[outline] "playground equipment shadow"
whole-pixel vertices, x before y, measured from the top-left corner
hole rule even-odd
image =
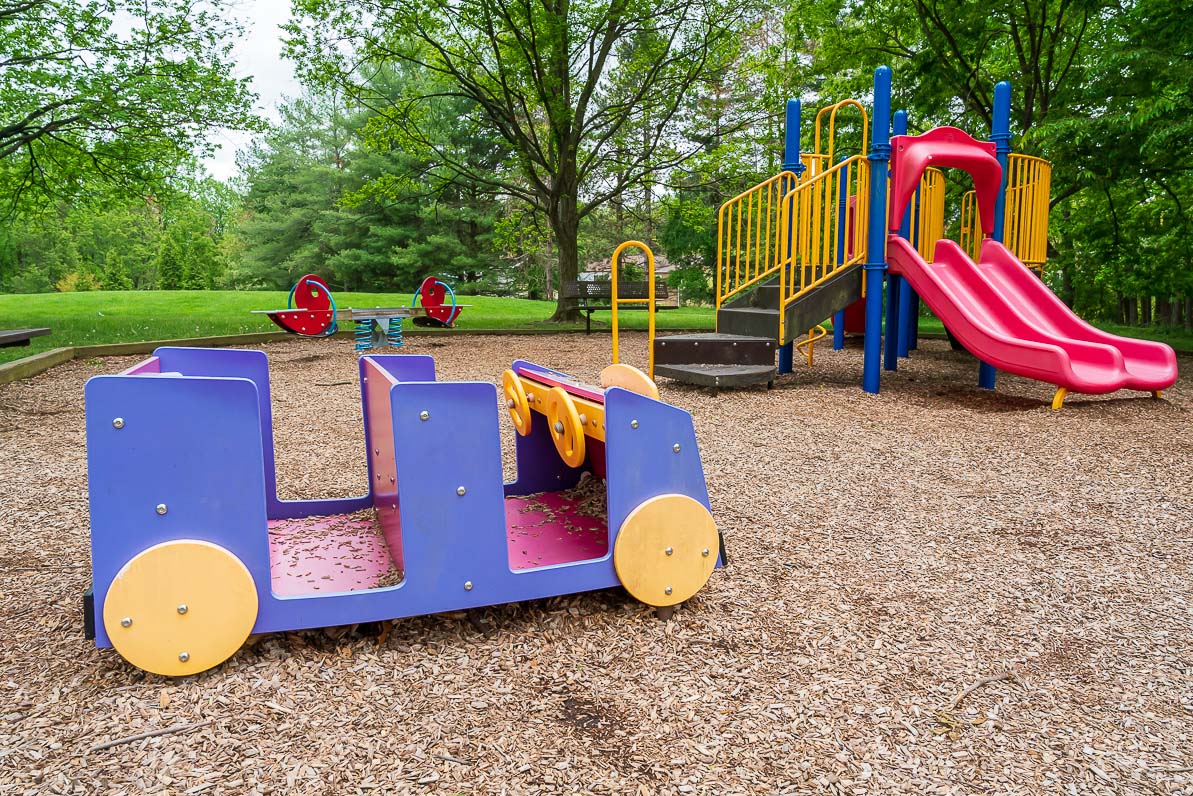
[[[269,635],[208,674],[176,681],[145,675],[83,639],[78,598],[89,573],[81,385],[92,375],[120,370],[138,357],[75,362],[0,389],[0,594],[0,676],[8,709],[0,735],[8,778],[22,791],[55,787],[145,792],[223,791],[475,793],[593,792],[702,794],[843,791],[1038,793],[1077,791],[1166,792],[1193,787],[1187,733],[1193,510],[1193,391],[1184,377],[1162,400],[1077,396],[1053,413],[1047,385],[1001,374],[996,394],[973,388],[975,363],[942,341],[926,340],[873,397],[856,390],[861,349],[817,350],[814,366],[780,378],[775,389],[720,393],[662,382],[663,398],[693,412],[714,510],[730,551],[730,565],[666,624],[617,590],[335,630]],[[366,479],[355,357],[349,340],[292,340],[264,346],[272,362],[279,485],[288,499],[361,493]],[[529,357],[592,381],[608,357],[608,337],[410,338],[408,351],[435,355],[443,378],[497,380],[513,356]],[[645,336],[631,333],[622,340],[625,361],[645,362]],[[104,742],[181,725],[169,734],[87,753]],[[502,413],[506,477],[512,477],[513,431]]]

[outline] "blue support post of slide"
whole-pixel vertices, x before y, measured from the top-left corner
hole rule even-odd
[[[1008,81],[1002,81],[995,85],[993,108],[991,138],[995,142],[996,156],[1002,169],[1001,181],[995,204],[993,239],[1001,242],[1004,238],[1008,156],[1010,151],[1010,119],[1011,85]],[[979,387],[985,389],[995,389],[996,368],[982,361],[979,367]]]
[[[800,177],[805,169],[800,160],[800,140],[801,104],[799,99],[789,99],[786,104],[785,123],[785,137],[783,170],[792,172]],[[794,340],[784,343],[780,340],[778,359],[778,374],[789,373],[793,371],[794,351]],[[793,221],[789,215],[787,234],[789,248],[793,237]],[[786,193],[791,187],[781,185],[782,192]],[[786,275],[781,271],[779,277],[782,278]],[[783,312],[785,308],[779,307],[779,312]]]
[[[887,280],[886,313],[884,348],[884,370],[897,371],[898,345],[902,323],[900,314],[904,284],[901,277],[891,274]],[[897,135],[907,134],[907,113],[904,109],[894,112],[892,123],[892,134]],[[910,222],[910,204],[904,213],[900,234],[906,237],[905,232]]]
[[[875,69],[871,146],[868,158],[870,166],[869,185],[869,221],[866,262],[863,266],[866,295],[865,311],[866,315],[863,363],[863,390],[872,393],[879,393],[881,378],[881,353],[883,282],[887,265],[885,260],[887,188],[888,168],[891,148],[889,139],[891,107],[891,71],[888,65]]]

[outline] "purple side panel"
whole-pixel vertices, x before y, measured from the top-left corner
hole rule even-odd
[[[383,370],[375,357],[362,357],[359,361],[361,377],[363,408],[370,491],[377,518],[394,564],[399,569],[404,569],[401,515],[399,509],[395,446],[389,393],[397,381],[390,371]]]
[[[266,497],[269,517],[273,519],[302,517],[318,514],[348,513],[371,505],[368,496],[349,498],[335,498],[312,500],[280,500],[277,496],[277,488],[268,365],[268,358],[263,351],[246,350],[178,347],[162,347],[153,352],[160,360],[162,370],[179,372],[186,376],[211,376],[245,378],[257,385],[262,423],[260,431],[264,453],[265,476],[267,487]]]
[[[247,379],[126,376],[116,375],[91,378],[85,388],[93,588],[98,646],[111,646],[103,625],[103,606],[108,588],[117,572],[138,553],[155,544],[176,539],[203,539],[227,548],[251,570],[262,603],[269,599],[270,570],[266,525],[266,493],[258,391]],[[125,425],[118,429],[111,424],[114,417],[122,417]],[[155,513],[159,503],[167,506],[165,515]]]
[[[690,414],[684,410],[620,388],[610,388],[606,393],[606,451],[608,474],[608,518],[612,540],[630,512],[647,499],[663,494],[673,493],[686,495],[698,501],[711,511],[706,483]],[[677,442],[681,448],[678,453],[673,449]],[[631,424],[633,420],[639,421],[636,429]]]
[[[160,360],[157,356],[152,356],[143,361],[122,372],[120,375],[132,375],[154,373],[161,373]]]
[[[406,533],[406,582],[420,595],[437,601],[438,608],[427,607],[426,612],[499,603],[518,598],[501,589],[501,579],[492,577],[496,571],[508,571],[501,457],[495,386],[490,383],[468,382],[432,383],[400,383],[392,389],[392,413],[398,471],[402,476],[399,484],[400,510]],[[465,590],[465,583],[471,581],[474,588]]]

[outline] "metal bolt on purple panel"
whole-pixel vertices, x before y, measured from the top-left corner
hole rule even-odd
[[[630,424],[631,428],[637,429],[639,427],[639,423],[637,419],[632,419]]]
[[[114,428],[119,429],[123,428],[125,423],[124,418],[118,417],[112,420],[112,424]]]
[[[420,420],[425,421],[429,420],[430,414],[428,410],[424,410],[419,413]]]
[[[466,493],[466,487],[462,485],[458,487],[456,491],[458,496],[464,496]]]
[[[165,515],[168,511],[166,504],[162,503],[156,505],[155,511],[159,515]]]
[[[673,450],[675,453],[679,453],[681,449],[681,447],[679,443],[675,443],[673,446]]]
[[[466,591],[470,591],[473,589],[473,585],[472,581],[466,581],[464,584],[464,588]]]

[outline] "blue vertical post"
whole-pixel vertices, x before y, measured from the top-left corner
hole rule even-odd
[[[798,176],[802,174],[804,168],[800,160],[800,138],[801,104],[799,99],[789,99],[786,104],[785,123],[785,137],[783,170],[793,172]],[[794,339],[779,346],[778,373],[790,373],[793,369],[793,353]],[[789,252],[793,236],[794,220],[789,213],[787,235]],[[779,275],[780,279],[785,278],[785,266]],[[778,312],[783,313],[784,309],[781,305]],[[784,193],[791,188],[787,187],[782,192]]]
[[[995,142],[996,156],[1002,169],[1001,181],[995,204],[993,239],[1002,242],[1006,223],[1004,218],[1006,197],[1008,156],[1010,151],[1010,119],[1011,85],[1006,81],[1000,81],[994,89],[991,138]],[[978,386],[984,389],[995,389],[996,368],[984,362],[980,362]]]
[[[838,266],[845,261],[847,245],[848,191],[849,187],[847,179],[841,178],[838,202],[838,227],[836,265]],[[832,318],[833,330],[833,350],[840,350],[844,349],[845,323],[845,312],[843,309],[834,313]],[[843,162],[848,158],[842,157],[839,162]]]
[[[887,283],[886,312],[884,347],[884,370],[897,371],[898,342],[902,325],[900,311],[902,309],[903,279],[896,275],[888,275]],[[904,109],[894,112],[892,123],[892,133],[896,135],[907,134],[907,113]],[[909,224],[910,204],[904,214],[899,233],[905,237]]]
[[[888,168],[891,148],[889,138],[891,110],[891,69],[887,66],[880,66],[874,72],[874,101],[872,121],[871,151],[868,156],[870,164],[869,228],[867,238],[867,259],[863,266],[866,294],[866,321],[863,362],[863,388],[866,392],[879,393],[881,377],[881,338],[883,283],[886,269],[885,252],[887,217],[886,209]]]

